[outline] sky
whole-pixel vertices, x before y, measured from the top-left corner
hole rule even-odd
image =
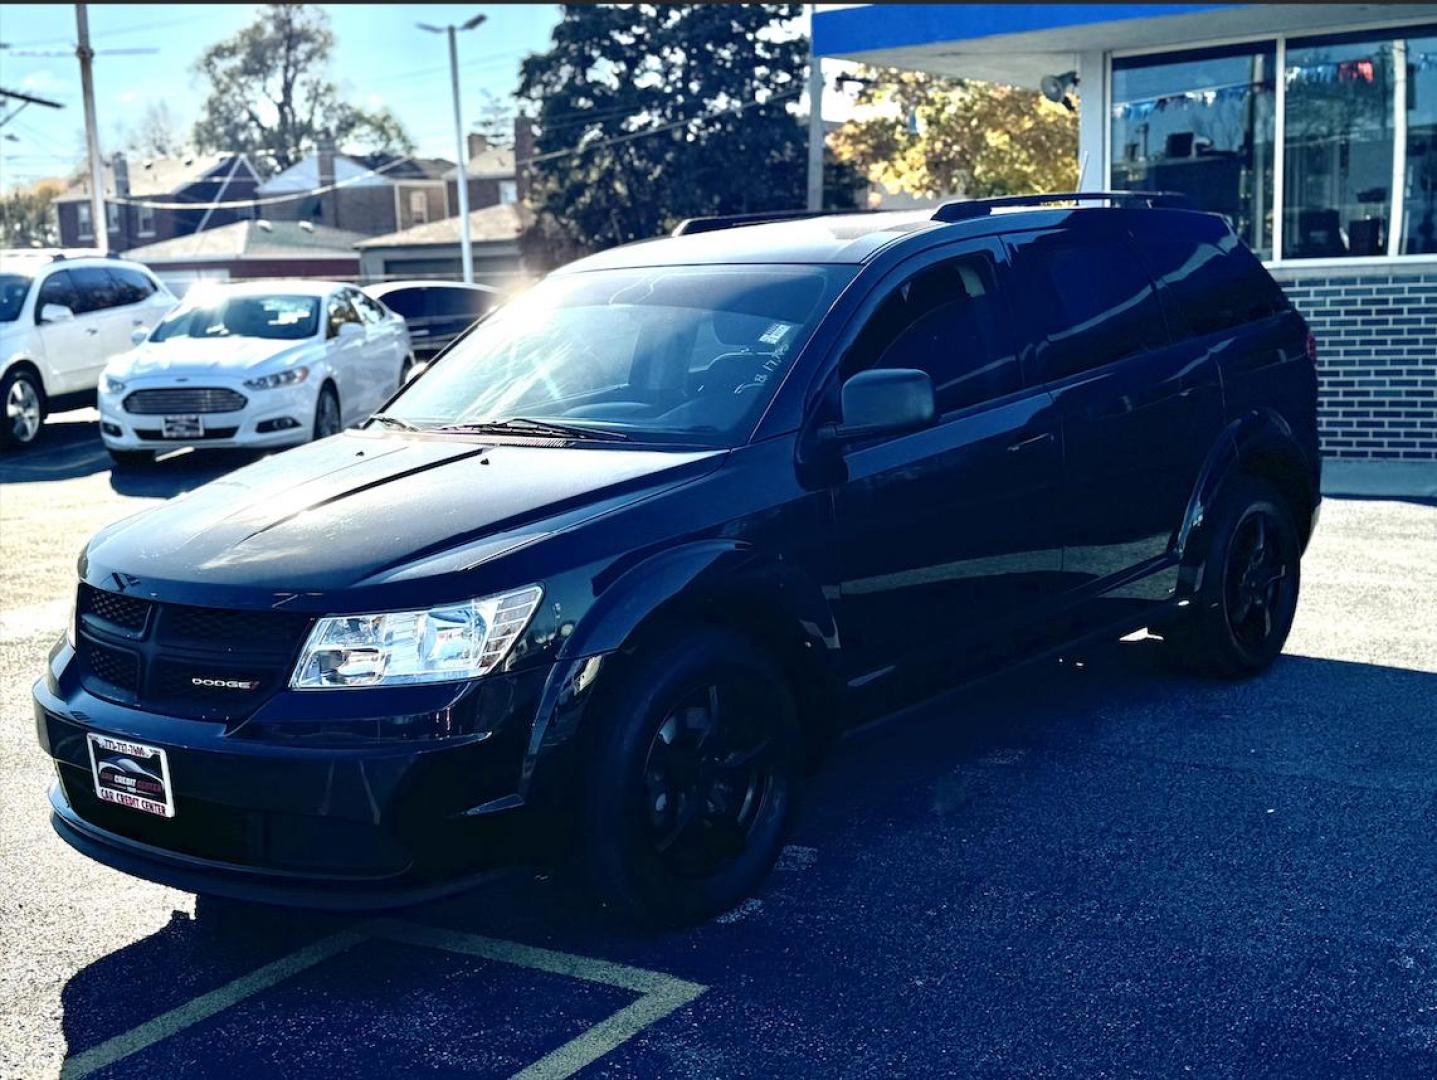
[[[502,98],[514,93],[523,56],[545,49],[559,16],[557,5],[454,4],[325,5],[337,40],[330,74],[348,100],[367,107],[388,106],[400,118],[424,156],[456,157],[445,37],[417,30],[415,23],[458,24],[480,11],[488,21],[459,37],[459,61],[466,125],[477,118],[483,91]],[[96,109],[103,153],[118,150],[122,128],[137,121],[150,102],[165,102],[184,131],[192,124],[205,93],[190,69],[204,49],[252,22],[258,5],[91,4],[88,15],[95,60]],[[75,5],[4,3],[0,9],[0,86],[62,102],[62,111],[31,106],[4,127],[0,150],[0,190],[71,172],[83,157],[83,117],[75,43]],[[106,54],[106,50],[157,49],[146,55]],[[24,56],[35,51],[61,55]]]

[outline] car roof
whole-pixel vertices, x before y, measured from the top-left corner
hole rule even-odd
[[[402,289],[428,288],[451,289],[492,294],[499,294],[503,291],[492,286],[447,280],[412,279],[378,283],[364,287],[363,291],[374,297],[380,297]]]
[[[346,282],[303,279],[271,279],[251,281],[216,281],[212,279],[201,279],[193,283],[190,291],[200,288],[211,291],[245,295],[264,294],[293,294],[323,297],[339,289],[356,287]]]

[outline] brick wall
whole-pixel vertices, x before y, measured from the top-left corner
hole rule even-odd
[[[1380,267],[1326,268],[1278,268],[1272,273],[1310,325],[1318,343],[1319,427],[1324,455],[1337,458],[1437,460],[1437,264],[1398,264]]]

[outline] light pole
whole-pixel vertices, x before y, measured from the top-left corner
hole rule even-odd
[[[816,13],[816,4],[809,4],[809,56],[808,79],[809,113],[808,123],[807,190],[806,206],[809,211],[821,211],[823,207],[823,167],[825,138],[822,110],[824,88],[821,61],[814,48],[814,20]]]
[[[458,32],[472,30],[487,20],[485,14],[478,14],[457,27],[451,24],[443,28],[423,23],[415,24],[426,32],[447,34],[451,73],[454,117],[458,163],[458,177],[457,188],[459,209],[463,281],[473,284],[473,260],[470,227],[467,180],[467,165],[468,157],[462,120],[456,37]]]
[[[103,177],[98,138],[91,64],[94,53],[90,46],[87,7],[86,3],[76,3],[77,39],[76,54],[80,62],[82,95],[90,186],[90,203],[95,247],[101,255],[108,254],[108,226],[103,187]]]

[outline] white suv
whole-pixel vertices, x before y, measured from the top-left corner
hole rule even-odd
[[[93,397],[101,371],[111,358],[132,348],[136,337],[148,332],[177,300],[143,265],[121,259],[50,252],[0,251],[0,399],[5,413],[0,418],[0,449],[23,447],[35,442],[46,414],[83,405]]]

